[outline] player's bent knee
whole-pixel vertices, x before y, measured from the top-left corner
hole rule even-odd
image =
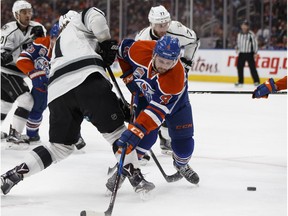
[[[47,146],[47,150],[50,152],[53,162],[56,163],[66,158],[73,153],[74,149],[74,145],[67,145],[56,143],[49,143]]]
[[[11,109],[13,105],[13,103],[7,102],[3,100],[1,100],[1,113],[4,114],[8,114],[8,113]]]
[[[23,108],[29,111],[31,111],[34,104],[34,100],[32,96],[29,92],[25,92],[25,93],[21,95],[17,98],[18,106]]]

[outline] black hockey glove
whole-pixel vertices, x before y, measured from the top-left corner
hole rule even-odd
[[[11,53],[10,55],[6,50],[5,52],[1,53],[1,65],[6,65],[11,62],[13,61],[13,57]]]
[[[192,61],[191,60],[187,60],[185,57],[181,57],[180,59],[185,69],[185,70],[187,74],[191,68],[192,64]]]
[[[102,56],[103,60],[107,66],[108,66],[112,65],[115,59],[118,49],[118,42],[115,40],[107,40],[100,43],[99,44],[99,45],[101,49],[99,52],[100,55]]]
[[[131,115],[130,111],[130,107],[131,105],[126,101],[125,105],[122,100],[119,98],[118,97],[119,104],[124,116],[124,121],[128,123],[130,123]]]
[[[34,34],[34,38],[43,37],[45,36],[44,33],[42,26],[34,26],[31,30],[31,34],[30,35]]]

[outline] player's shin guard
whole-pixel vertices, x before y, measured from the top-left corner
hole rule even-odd
[[[197,173],[190,167],[188,163],[191,159],[194,148],[194,141],[192,137],[187,139],[172,140],[173,157],[174,161],[173,164],[177,171],[179,171],[182,176],[188,181],[196,185],[199,181],[199,177]]]

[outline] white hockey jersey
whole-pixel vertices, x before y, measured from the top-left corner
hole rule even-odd
[[[29,25],[27,28],[26,32],[24,32],[19,29],[17,21],[13,21],[4,25],[1,29],[1,53],[5,51],[6,50],[8,51],[13,49],[21,43],[30,36],[31,33],[31,29],[35,26],[42,26],[43,29],[46,36],[46,30],[43,25],[39,23],[34,21],[30,21]],[[13,60],[12,62],[5,66],[1,65],[1,72],[9,74],[17,75],[23,77],[27,76],[23,74],[16,66],[16,62],[19,56],[23,49],[29,45],[32,41],[32,38],[31,40],[24,44],[16,50],[13,53]]]
[[[50,75],[49,74],[48,97],[48,104],[55,99],[81,84],[90,74],[97,72],[101,73],[105,78],[109,79],[103,66],[103,61],[101,56],[96,51],[98,46],[98,42],[102,42],[111,38],[105,15],[102,11],[94,7],[87,9],[73,17],[73,18],[60,34],[57,39],[52,52]]]
[[[177,37],[179,39],[180,45],[184,50],[183,57],[184,57],[188,60],[189,60],[193,61],[195,54],[198,49],[200,45],[200,41],[195,32],[177,21],[171,21],[169,28],[166,34],[173,37]],[[154,34],[153,33],[151,26],[147,27],[142,30],[136,35],[135,40],[158,40],[159,38]]]

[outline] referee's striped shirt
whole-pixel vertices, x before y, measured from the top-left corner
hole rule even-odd
[[[237,40],[237,46],[239,53],[254,53],[256,54],[258,50],[258,43],[254,33],[251,31],[246,32],[248,33],[244,33],[242,32],[238,33]]]

